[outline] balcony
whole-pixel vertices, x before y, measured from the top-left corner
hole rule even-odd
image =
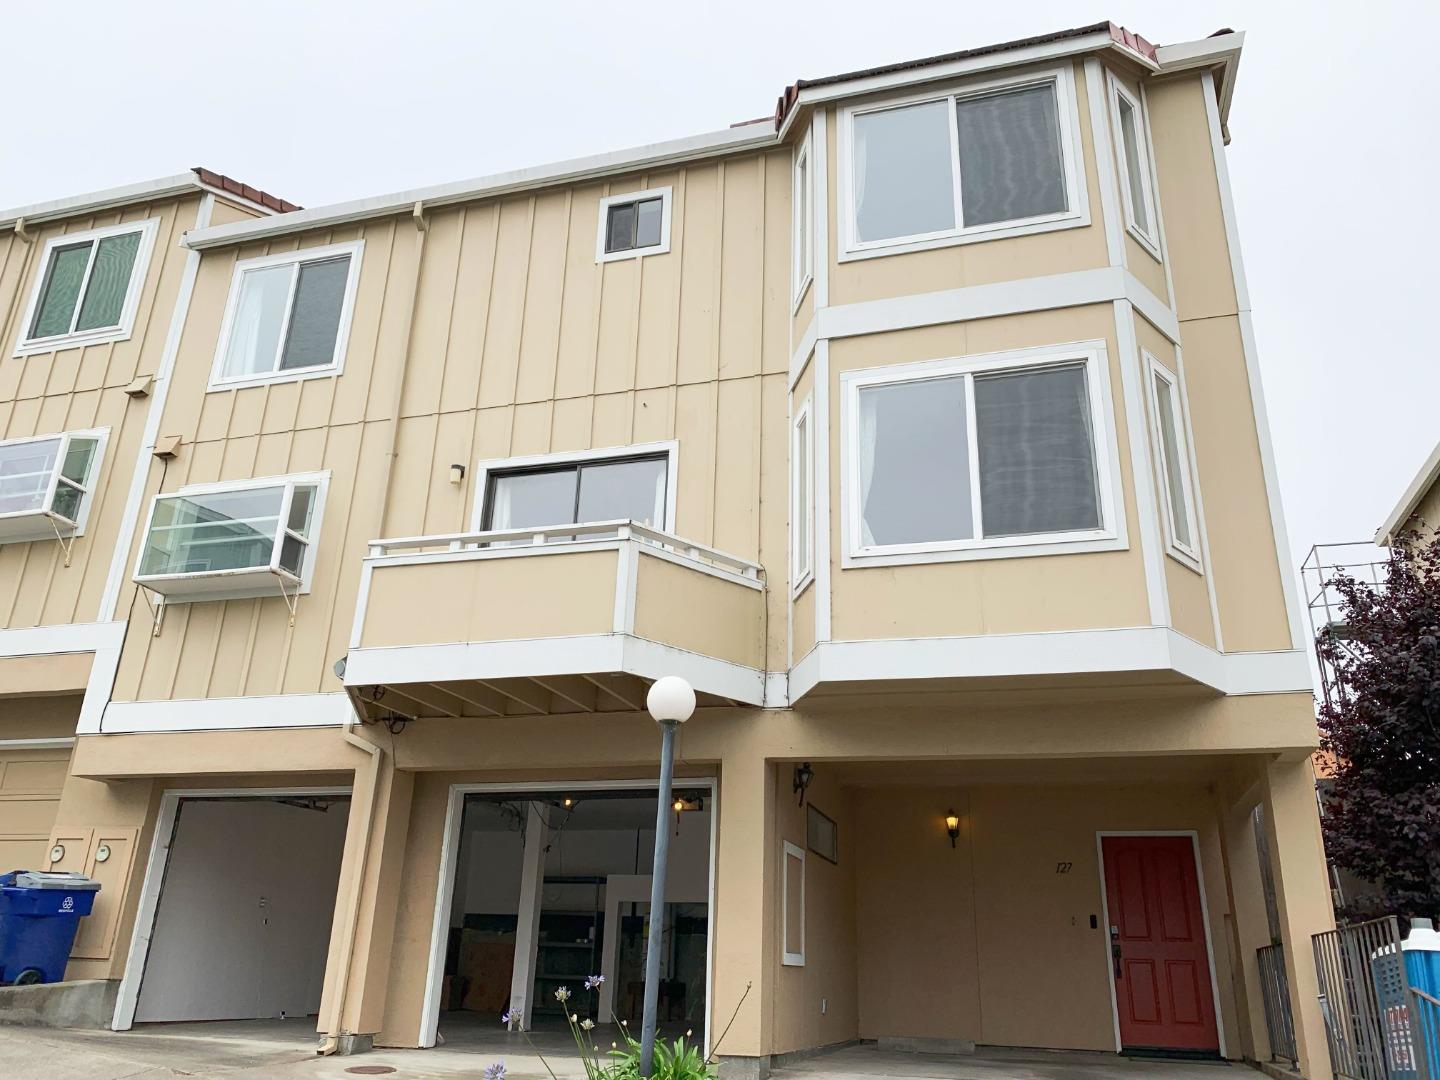
[[[701,707],[763,703],[766,589],[762,569],[752,562],[630,522],[612,521],[593,524],[456,534],[374,541],[363,563],[359,603],[342,680],[355,699],[374,718],[440,716],[486,717],[641,710],[649,684],[666,673],[682,675],[695,687]]]

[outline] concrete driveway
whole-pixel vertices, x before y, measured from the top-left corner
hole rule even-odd
[[[430,1050],[383,1050],[352,1057],[316,1058],[313,1020],[144,1025],[123,1033],[0,1027],[0,1072],[9,1080],[172,1080],[177,1077],[237,1080],[348,1080],[353,1076],[384,1075],[399,1080],[450,1080],[479,1077],[482,1067],[503,1058],[509,1080],[549,1080],[549,1072],[519,1036],[488,1039],[484,1048],[463,1042]],[[928,1055],[882,1052],[872,1045],[859,1045],[812,1058],[777,1071],[779,1080],[853,1080],[895,1076],[915,1080],[1223,1080],[1229,1074],[1240,1080],[1259,1075],[1250,1070],[1218,1064],[1179,1064],[1119,1059],[1112,1055],[985,1050],[973,1055]],[[563,1035],[538,1037],[556,1075],[563,1080],[585,1076],[579,1061],[566,1055]]]

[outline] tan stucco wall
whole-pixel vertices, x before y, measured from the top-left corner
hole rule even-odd
[[[1280,575],[1294,571],[1278,564],[1242,342],[1215,160],[1212,151],[1201,82],[1192,76],[1158,81],[1147,88],[1153,138],[1178,310],[1195,447],[1205,501],[1213,574],[1227,651],[1287,648],[1291,646]]]
[[[1114,1022],[1108,977],[1110,958],[1102,905],[1103,883],[1096,841],[1097,830],[1192,829],[1200,833],[1203,890],[1206,895],[1223,1023],[1232,1032],[1235,1026],[1225,934],[1226,892],[1212,801],[1203,786],[1132,787],[1094,786],[861,788],[855,794],[857,908],[861,1037],[900,1036],[965,1039],[992,1045],[1115,1050]],[[962,816],[962,836],[953,850],[945,835],[943,817],[951,806]],[[1060,863],[1070,863],[1069,873],[1056,873]]]
[[[178,245],[182,232],[194,227],[201,196],[195,194],[32,227],[33,243],[25,244],[9,229],[0,234],[0,440],[108,427],[110,436],[97,474],[86,532],[74,542],[70,566],[65,566],[62,545],[55,540],[0,544],[0,629],[95,621],[120,532],[122,515],[151,398],[130,399],[123,391],[136,377],[157,371],[187,255]],[[23,330],[24,309],[33,288],[46,242],[57,235],[152,218],[159,219],[155,240],[129,339],[20,357],[12,355]]]

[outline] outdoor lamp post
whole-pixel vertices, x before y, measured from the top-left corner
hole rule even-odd
[[[640,1072],[643,1077],[651,1077],[656,1036],[665,890],[670,830],[668,817],[671,801],[675,733],[679,724],[688,720],[694,712],[696,702],[694,690],[686,680],[677,676],[663,676],[652,685],[647,695],[647,709],[662,731],[661,766],[658,796],[648,938],[644,987]]]

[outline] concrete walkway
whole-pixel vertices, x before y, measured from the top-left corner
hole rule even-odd
[[[387,1075],[399,1080],[477,1080],[483,1067],[503,1058],[509,1080],[549,1080],[549,1073],[518,1035],[489,1040],[483,1052],[462,1044],[428,1050],[383,1050],[352,1057],[316,1057],[313,1020],[142,1025],[127,1033],[0,1027],[0,1074],[8,1080],[173,1080],[178,1077],[236,1080],[344,1080],[357,1075]],[[1217,1080],[1258,1077],[1253,1071],[1225,1065],[1177,1064],[1119,1059],[1112,1055],[985,1050],[973,1055],[926,1055],[882,1052],[868,1044],[821,1055],[778,1071],[779,1080],[852,1080],[897,1076],[913,1080]],[[563,1080],[585,1076],[579,1060],[564,1055],[564,1037],[551,1034],[538,1037],[555,1074]],[[372,1073],[374,1066],[391,1071]]]

